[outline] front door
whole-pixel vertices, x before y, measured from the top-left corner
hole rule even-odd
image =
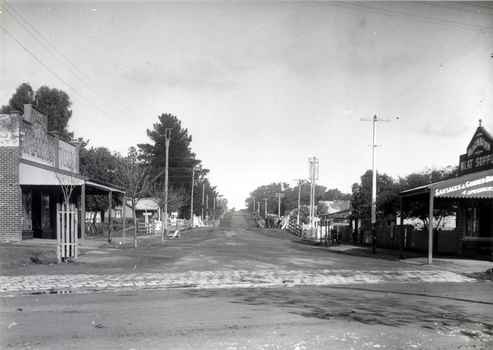
[[[45,238],[52,239],[56,238],[54,231],[53,219],[55,210],[54,198],[50,191],[36,189],[32,191],[32,226],[34,238]]]

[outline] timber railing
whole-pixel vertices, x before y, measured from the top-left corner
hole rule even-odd
[[[302,233],[302,226],[297,224],[296,219],[293,218],[289,220],[288,228],[287,226],[288,231],[296,235],[301,237]]]

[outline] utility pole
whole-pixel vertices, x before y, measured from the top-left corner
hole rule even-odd
[[[301,184],[305,182],[305,180],[301,179],[294,179],[294,181],[298,181],[298,206],[297,221],[297,225],[299,225],[300,207],[300,196]]]
[[[277,193],[274,195],[278,196],[278,218],[280,218],[281,200],[281,198],[283,198],[284,197],[284,193]]]
[[[205,188],[203,183],[202,185],[202,195],[201,216],[201,220],[204,221],[204,200]]]
[[[310,171],[309,178],[311,182],[310,205],[310,229],[313,230],[313,225],[315,210],[314,208],[315,204],[315,183],[317,179],[318,181],[319,169],[319,160],[315,157],[311,158],[309,158],[309,167]]]
[[[194,219],[193,204],[194,180],[195,167],[193,168],[192,169],[192,179],[191,196],[191,210],[190,208],[191,216],[191,222],[192,230],[194,227]]]
[[[171,129],[166,127],[165,132],[165,193],[164,216],[164,230],[162,230],[161,240],[164,241],[164,233],[165,231],[168,235],[168,207],[167,209],[168,203],[168,171],[169,149],[170,139]]]
[[[372,232],[372,252],[375,253],[376,249],[376,211],[377,189],[377,185],[376,162],[376,146],[377,148],[376,139],[376,123],[379,121],[385,121],[389,123],[390,119],[383,119],[379,118],[375,115],[372,119],[362,118],[361,121],[373,121],[373,138],[372,151],[373,149],[372,156],[372,195],[371,204],[372,210],[371,214]]]
[[[263,199],[265,203],[264,207],[265,213],[265,228],[269,227],[268,226],[267,210],[267,203],[268,199],[266,198]]]
[[[215,220],[215,216],[216,200],[216,196],[214,196],[213,199],[213,203],[212,218],[212,226],[214,226]]]
[[[255,212],[255,202],[256,204],[255,199],[257,198],[253,197],[253,212]]]
[[[209,197],[208,194],[206,194],[206,217],[207,225],[209,225],[209,208],[208,203],[209,205],[208,198]]]

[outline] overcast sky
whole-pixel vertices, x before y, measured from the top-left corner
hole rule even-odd
[[[350,193],[351,187],[372,164],[372,121],[361,121],[376,116],[387,121],[377,122],[377,170],[397,178],[427,168],[457,165],[482,118],[486,130],[493,134],[493,2],[354,2],[256,1],[252,2],[126,1],[10,1],[1,1],[0,62],[0,104],[6,104],[19,85],[27,81],[36,91],[42,85],[67,91],[73,103],[73,115],[68,128],[78,137],[90,140],[89,146],[103,146],[123,154],[133,145],[150,142],[145,133],[163,112],[175,115],[193,138],[191,148],[210,172],[209,180],[228,201],[230,207],[242,208],[250,192],[262,185],[280,181],[295,186],[295,179],[309,178],[309,157],[318,157],[320,166],[318,184]]]

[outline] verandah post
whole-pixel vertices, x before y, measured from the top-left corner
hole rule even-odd
[[[430,188],[429,201],[429,236],[428,241],[429,239],[428,246],[428,264],[430,265],[432,264],[433,244],[433,209],[434,203],[433,188]]]
[[[57,203],[56,223],[57,239],[57,263],[60,263],[61,261],[61,214],[62,216],[61,209],[61,204]]]

